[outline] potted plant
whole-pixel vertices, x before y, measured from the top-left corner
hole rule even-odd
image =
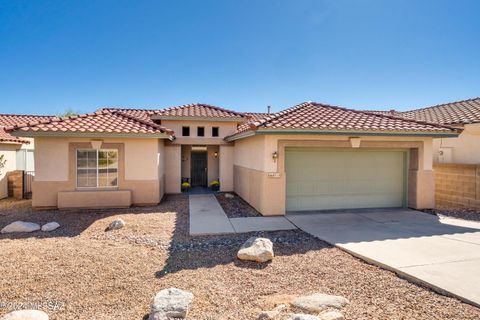
[[[215,180],[210,183],[210,187],[212,190],[213,191],[219,191],[220,187],[220,184],[218,180]]]
[[[182,192],[188,192],[190,190],[191,186],[189,182],[184,182],[181,184],[181,188]]]

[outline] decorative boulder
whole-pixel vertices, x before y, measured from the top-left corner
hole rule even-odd
[[[149,320],[164,320],[174,318],[186,318],[188,311],[189,306],[193,300],[194,297],[192,293],[178,289],[174,288],[170,288],[159,291],[155,296],[152,304],[150,313]]]
[[[289,320],[322,320],[318,317],[313,315],[303,314],[294,314],[290,316]]]
[[[0,320],[49,320],[48,316],[45,312],[37,310],[17,310],[19,311],[14,311],[7,314],[0,318]]]
[[[344,318],[343,314],[337,311],[326,311],[328,312],[321,313],[319,316],[321,320],[344,320]]]
[[[121,229],[122,228],[125,226],[125,222],[121,219],[117,219],[113,221],[112,221],[109,225],[106,230],[108,231]]]
[[[33,232],[39,230],[40,230],[40,225],[36,224],[36,223],[20,221],[16,221],[12,223],[11,223],[3,228],[0,232],[3,233],[8,233],[27,232]]]
[[[231,199],[234,198],[234,195],[230,193],[226,193],[225,196],[225,198]]]
[[[51,222],[44,224],[41,228],[42,231],[47,232],[53,231],[61,226],[60,225],[60,224],[56,222]]]
[[[308,296],[302,296],[298,297],[292,301],[292,305],[298,308],[312,312],[319,312],[326,308],[331,307],[339,309],[349,303],[348,299],[341,296],[337,296],[324,294],[320,293],[316,293]]]
[[[272,260],[274,256],[273,248],[273,244],[269,239],[265,238],[260,238],[252,237],[245,242],[237,253],[237,257],[241,260],[254,261],[263,263]]]

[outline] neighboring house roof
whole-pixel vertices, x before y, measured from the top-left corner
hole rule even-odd
[[[0,127],[0,143],[8,143],[25,144],[29,144],[30,142],[28,140],[13,136],[7,132],[5,130],[3,127]]]
[[[46,133],[55,134],[61,133],[78,134],[96,134],[100,133],[109,134],[125,134],[158,135],[160,134],[173,135],[173,131],[151,122],[142,120],[120,111],[102,110],[94,113],[60,118],[55,117],[45,121],[38,121],[25,124],[6,127],[6,131],[21,131],[23,135],[28,136],[28,134],[37,135]]]
[[[155,111],[155,117],[160,119],[165,118],[211,118],[236,119],[242,119],[246,116],[242,113],[218,107],[206,104],[196,103],[194,104],[189,104],[158,110]]]
[[[239,126],[236,133],[226,138],[228,140],[234,140],[238,137],[243,136],[250,132],[254,133],[258,131],[283,131],[310,132],[314,131],[321,132],[364,132],[407,133],[449,134],[456,134],[456,129],[445,126],[387,115],[350,109],[313,102],[306,102],[280,112],[265,117],[257,121],[250,122],[246,125]]]
[[[47,120],[53,117],[51,116],[27,115],[2,114],[1,114],[0,115],[0,142],[10,143],[27,144],[31,141],[17,137],[16,137],[5,131],[4,127],[22,124],[25,124],[31,121],[38,121]]]
[[[412,110],[411,111],[401,112],[401,116],[412,119],[448,125],[475,123],[480,122],[480,97],[449,103],[436,105],[430,107]]]

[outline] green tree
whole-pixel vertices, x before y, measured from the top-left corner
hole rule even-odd
[[[4,159],[4,155],[0,155],[0,174],[2,173],[2,169],[5,167],[6,163],[6,159]]]
[[[77,116],[79,113],[72,108],[70,107],[69,107],[65,109],[62,113],[58,114],[59,118],[60,117]]]

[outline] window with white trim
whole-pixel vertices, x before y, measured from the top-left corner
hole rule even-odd
[[[77,187],[82,188],[99,188],[118,187],[118,150],[114,149],[102,149],[98,150],[92,149],[77,149],[76,154]]]

